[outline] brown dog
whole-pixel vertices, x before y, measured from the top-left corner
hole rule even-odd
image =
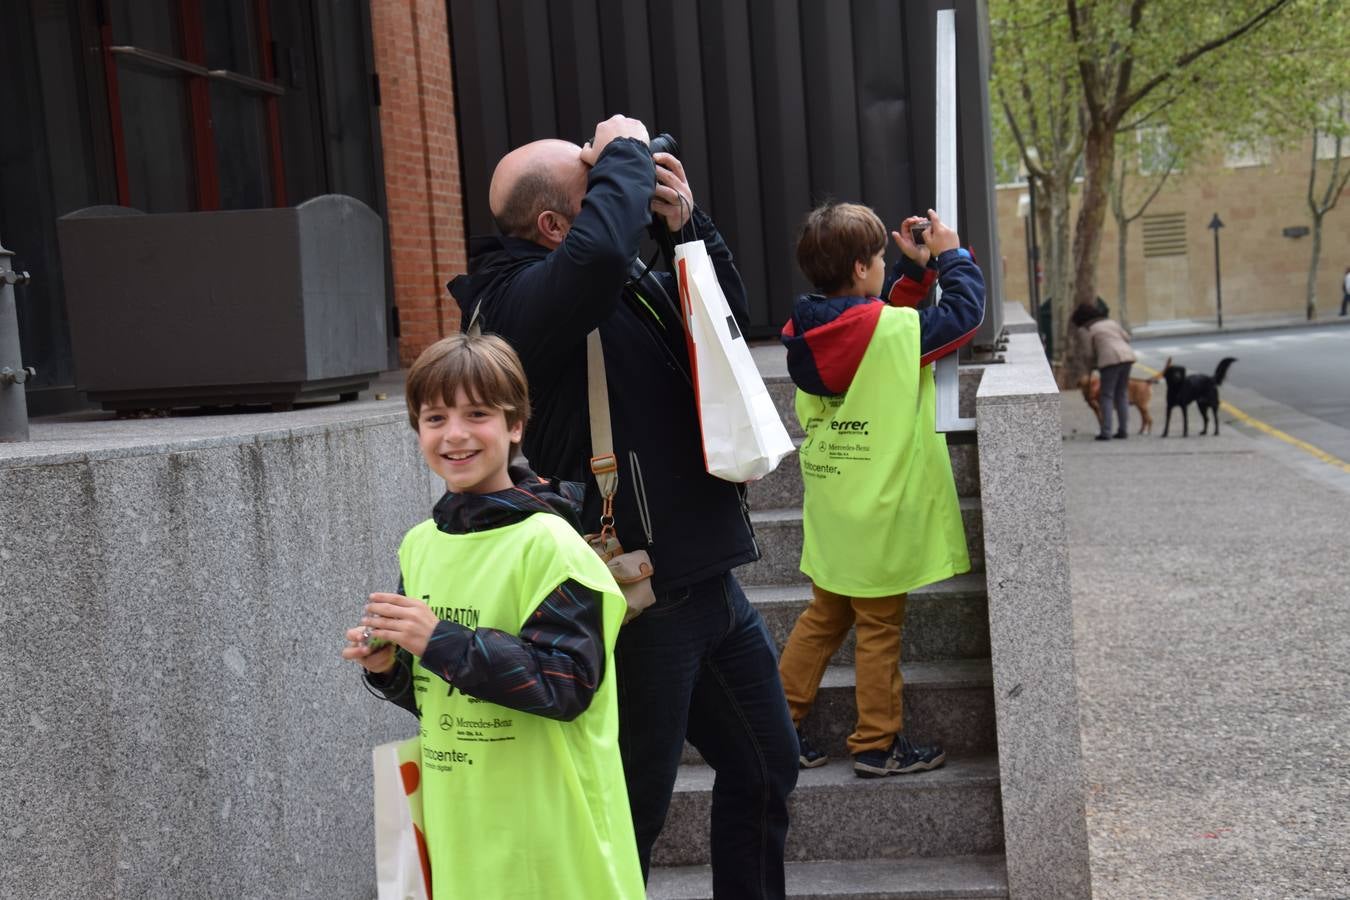
[[[1128,403],[1138,409],[1141,415],[1141,427],[1138,434],[1151,433],[1153,421],[1148,410],[1152,394],[1152,385],[1160,380],[1156,377],[1149,379],[1129,378],[1127,392]],[[1085,400],[1096,416],[1100,426],[1102,415],[1099,401],[1100,389],[1100,379],[1096,371],[1079,379],[1079,387]]]

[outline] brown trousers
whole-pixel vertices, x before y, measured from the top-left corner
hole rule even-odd
[[[839,649],[850,628],[856,626],[855,681],[857,720],[854,733],[846,740],[850,754],[889,749],[894,736],[902,730],[902,677],[899,668],[902,632],[907,594],[881,598],[853,598],[832,593],[812,584],[813,599],[799,617],[779,659],[780,676],[794,724],[798,726],[809,713],[830,657]]]

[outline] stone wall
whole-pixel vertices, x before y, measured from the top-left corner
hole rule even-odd
[[[1009,894],[1015,900],[1091,897],[1083,767],[1075,669],[1059,395],[1031,320],[1018,304],[1006,304],[1008,343],[1004,363],[985,366],[976,396],[991,653]]]
[[[0,507],[6,527],[0,545],[0,731],[5,772],[2,898],[361,898],[374,896],[370,746],[415,733],[411,716],[366,694],[355,666],[340,659],[344,628],[355,623],[368,592],[397,584],[396,547],[404,530],[427,515],[436,492],[398,402],[354,416],[346,405],[317,425],[315,413],[110,423],[36,426],[31,445],[0,445]],[[230,433],[226,420],[252,423],[252,433]],[[181,437],[182,428],[212,433]]]

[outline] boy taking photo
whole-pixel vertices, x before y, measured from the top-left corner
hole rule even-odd
[[[908,591],[968,571],[970,565],[945,436],[935,431],[935,388],[931,362],[970,340],[983,317],[984,278],[956,234],[930,209],[924,244],[915,243],[914,231],[925,220],[910,216],[892,236],[905,257],[888,279],[885,264],[886,230],[871,208],[831,202],[809,213],[796,246],[799,266],[819,292],[799,297],[780,337],[787,348],[789,374],[798,388],[795,409],[806,436],[799,451],[804,487],[802,571],[811,578],[813,598],[796,623],[780,658],[780,675],[799,741],[799,765],[809,769],[828,761],[800,732],[830,658],[856,625],[856,728],[846,741],[857,777],[877,777],[935,769],[946,760],[941,748],[913,743],[903,731],[900,641]],[[935,276],[943,288],[942,303],[919,310],[911,308],[926,296]]]

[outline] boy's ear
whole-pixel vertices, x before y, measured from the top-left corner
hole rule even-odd
[[[518,421],[511,427],[508,432],[511,444],[516,445],[520,444],[523,436],[523,421]]]
[[[855,260],[853,268],[853,281],[855,285],[863,283],[866,277],[868,267],[871,261]]]

